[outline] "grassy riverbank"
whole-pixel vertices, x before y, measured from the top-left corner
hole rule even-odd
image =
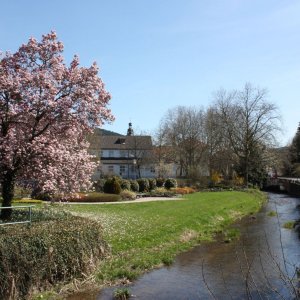
[[[187,195],[184,200],[108,205],[71,205],[67,208],[76,214],[99,220],[103,224],[104,238],[111,246],[111,255],[101,263],[95,275],[98,283],[104,284],[132,280],[145,271],[164,264],[170,264],[178,253],[204,241],[211,240],[217,232],[225,231],[229,224],[246,215],[257,212],[261,206],[265,198],[264,194],[257,191],[241,192],[230,191],[226,192],[204,192]]]

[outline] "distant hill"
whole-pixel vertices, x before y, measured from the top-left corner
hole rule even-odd
[[[95,134],[105,136],[122,136],[124,135],[111,131],[103,129],[97,128],[94,131]]]

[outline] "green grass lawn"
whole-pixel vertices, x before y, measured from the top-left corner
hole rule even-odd
[[[79,215],[99,220],[103,226],[105,240],[111,245],[111,255],[102,262],[97,272],[96,277],[100,283],[109,283],[127,279],[132,280],[145,271],[164,264],[170,264],[178,253],[188,249],[202,241],[211,240],[216,233],[223,231],[230,224],[236,220],[248,214],[257,212],[261,206],[265,198],[264,194],[257,191],[241,192],[230,191],[226,192],[203,192],[187,195],[184,200],[151,202],[124,204],[109,205],[69,205],[68,209]]]

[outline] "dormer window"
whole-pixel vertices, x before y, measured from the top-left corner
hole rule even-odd
[[[125,138],[118,138],[116,142],[114,143],[117,144],[123,144],[124,146],[125,142]]]

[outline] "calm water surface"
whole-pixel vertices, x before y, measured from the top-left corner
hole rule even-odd
[[[300,199],[280,194],[270,194],[270,199],[267,205],[254,217],[248,217],[236,226],[241,230],[241,239],[230,243],[225,243],[221,241],[198,246],[187,252],[179,255],[172,266],[159,269],[146,274],[132,284],[128,288],[135,299],[223,299],[295,299],[295,288],[297,284],[295,269],[300,266],[300,240],[295,230],[284,229],[283,224],[287,222],[300,219]],[[98,295],[79,295],[75,298],[69,299],[94,299],[101,300],[112,299],[113,291],[118,287],[103,289]],[[277,212],[278,217],[269,215],[270,211]]]

